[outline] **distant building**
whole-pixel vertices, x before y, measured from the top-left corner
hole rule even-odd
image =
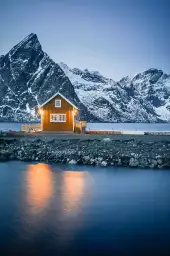
[[[44,131],[53,131],[70,132],[74,132],[75,126],[75,116],[78,112],[78,108],[71,102],[60,93],[58,92],[49,99],[43,104],[39,107],[39,112],[41,116],[41,130]]]

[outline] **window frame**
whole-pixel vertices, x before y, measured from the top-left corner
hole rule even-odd
[[[55,99],[55,107],[57,108],[61,108],[61,103],[61,99]],[[60,104],[57,106],[56,107],[56,102],[59,102]]]
[[[61,114],[55,113],[54,114],[50,114],[50,123],[66,123],[66,114],[62,114],[61,112]],[[64,120],[60,120],[60,116],[64,116]],[[53,120],[53,116],[57,117],[55,119],[57,120]]]

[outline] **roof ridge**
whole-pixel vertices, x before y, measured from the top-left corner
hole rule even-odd
[[[58,91],[56,94],[55,94],[41,105],[38,107],[41,108],[54,98],[55,96],[59,95],[64,99],[71,105],[75,108],[78,109],[75,105],[62,94]]]

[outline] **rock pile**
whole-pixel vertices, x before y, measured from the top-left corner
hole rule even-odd
[[[0,161],[14,160],[29,161],[38,161],[62,163],[75,164],[80,164],[97,165],[105,167],[109,165],[137,167],[142,168],[170,168],[170,142],[163,141],[153,142],[146,141],[124,140],[125,141],[117,140],[87,140],[72,139],[68,140],[56,139],[49,140],[37,139],[0,139]]]

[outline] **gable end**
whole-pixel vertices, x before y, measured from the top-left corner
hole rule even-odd
[[[58,92],[54,95],[41,105],[38,107],[41,108],[43,107],[55,97],[59,95],[60,96],[71,105],[76,109],[78,109],[75,105],[64,96],[60,93]]]

